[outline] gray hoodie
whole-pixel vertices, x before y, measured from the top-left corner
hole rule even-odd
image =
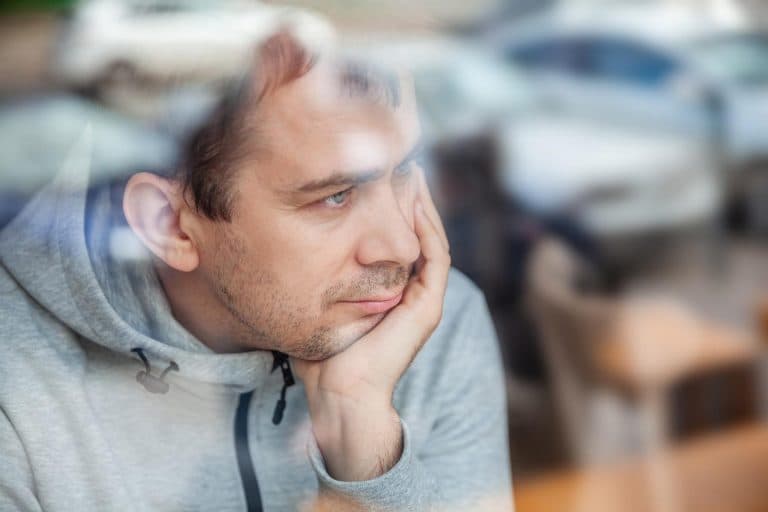
[[[0,235],[0,510],[36,511],[257,511],[320,510],[319,498],[330,499],[322,510],[512,510],[504,382],[496,337],[482,295],[467,278],[452,270],[446,295],[443,320],[397,385],[393,402],[401,417],[404,448],[398,463],[385,474],[364,482],[335,481],[327,472],[313,436],[302,382],[284,389],[286,375],[272,351],[215,354],[174,320],[149,260],[143,256],[118,216],[119,188],[87,187],[90,146],[86,135],[57,176]],[[286,408],[278,425],[272,415],[283,390]]]

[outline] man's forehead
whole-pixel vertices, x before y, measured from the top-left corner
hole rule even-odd
[[[264,107],[273,113],[272,119],[277,122],[299,116],[309,120],[321,121],[336,118],[353,122],[363,120],[370,123],[384,123],[394,121],[406,122],[414,107],[412,80],[407,74],[381,70],[363,64],[326,59],[320,61],[308,73],[275,91],[271,97],[266,99]]]
[[[267,99],[260,117],[262,122],[262,137],[266,138],[271,162],[279,165],[267,165],[263,179],[283,188],[303,179],[336,172],[350,172],[384,168],[391,165],[414,145],[419,137],[419,126],[411,82],[405,77],[399,76],[400,99],[397,106],[345,95],[336,82],[335,70],[329,66],[319,66],[305,76],[280,89]]]

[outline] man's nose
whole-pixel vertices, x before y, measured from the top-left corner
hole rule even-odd
[[[361,265],[371,265],[389,262],[404,266],[412,265],[418,258],[421,251],[420,244],[413,227],[413,206],[409,200],[402,204],[390,193],[373,207],[367,210],[357,258]]]

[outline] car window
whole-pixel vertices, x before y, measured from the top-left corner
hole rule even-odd
[[[590,71],[595,77],[642,87],[657,87],[662,86],[678,67],[676,60],[671,57],[633,42],[609,38],[592,39],[587,45],[586,50]]]
[[[523,67],[537,70],[561,72],[580,77],[604,79],[642,87],[655,87],[663,85],[666,81],[679,67],[677,61],[672,57],[634,42],[611,38],[601,38],[582,36],[574,36],[555,39],[543,39],[510,48],[506,56]]]
[[[582,74],[587,72],[587,65],[584,40],[579,38],[560,38],[556,39],[544,39],[526,43],[522,45],[509,48],[507,52],[507,57],[523,67],[542,70],[563,71],[576,74]]]

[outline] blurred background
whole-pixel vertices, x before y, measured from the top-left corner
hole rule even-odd
[[[511,457],[518,511],[768,511],[768,367],[764,353],[768,332],[768,6],[762,0],[409,0],[323,0],[284,2],[190,0],[5,0],[0,7],[0,227],[53,175],[87,121],[95,128],[94,180],[172,166],[179,144],[242,67],[253,47],[287,22],[310,47],[338,44],[352,54],[413,72],[430,159],[429,177],[451,241],[453,262],[484,290],[495,320],[507,372]]]

